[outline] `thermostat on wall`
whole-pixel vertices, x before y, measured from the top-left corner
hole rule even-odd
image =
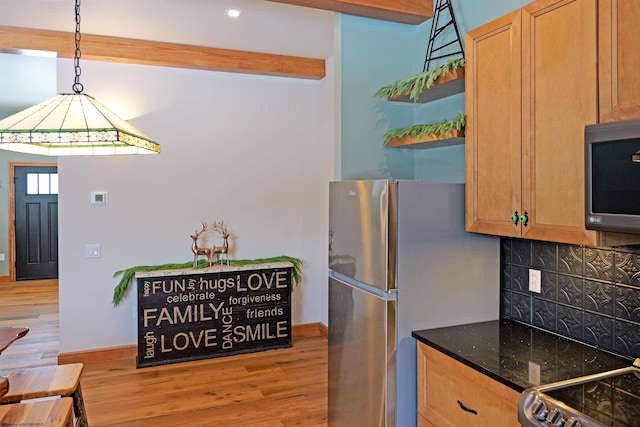
[[[91,192],[91,204],[106,204],[107,202],[107,192]]]

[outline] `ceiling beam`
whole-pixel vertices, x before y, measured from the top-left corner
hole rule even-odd
[[[409,24],[419,24],[433,17],[434,0],[267,0],[275,2],[326,10],[377,19]]]
[[[263,53],[187,45],[105,36],[82,34],[81,45],[81,58],[102,61],[216,71],[320,80],[325,77],[325,59],[319,59]],[[0,26],[0,51],[18,53],[22,50],[29,50],[55,52],[58,58],[73,58],[75,51],[75,33],[15,27]]]

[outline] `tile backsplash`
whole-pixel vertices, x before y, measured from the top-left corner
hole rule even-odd
[[[501,238],[501,317],[519,321],[629,357],[640,357],[640,247],[603,248],[511,238]],[[529,269],[541,270],[541,293],[529,292]]]

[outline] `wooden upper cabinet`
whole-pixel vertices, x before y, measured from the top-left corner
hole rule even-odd
[[[419,24],[433,17],[434,0],[268,0],[275,2],[314,8],[377,19],[409,24]]]
[[[539,0],[521,9],[473,31],[467,37],[467,188],[467,229],[475,232],[579,244],[597,244],[597,234],[584,228],[584,125],[597,122],[597,0]],[[510,221],[514,214],[517,222]]]
[[[509,220],[516,211],[521,211],[521,26],[521,11],[518,10],[469,32],[466,37],[466,130],[466,227],[468,231],[516,237],[520,236],[520,229]]]
[[[640,35],[640,0],[609,0],[599,2],[599,52],[598,56],[599,72],[599,117],[602,122],[640,118],[640,62],[640,51],[637,46]]]
[[[522,22],[523,46],[522,80],[523,84],[522,100],[523,116],[522,139],[523,154],[522,209],[528,212],[529,224],[522,228],[522,237],[579,244],[596,244],[596,232],[586,230],[584,224],[584,126],[597,122],[597,0],[545,0],[533,3],[523,8]]]

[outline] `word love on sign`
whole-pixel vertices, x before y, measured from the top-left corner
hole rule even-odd
[[[218,271],[204,273],[168,275],[137,278],[138,298],[138,344],[137,367],[143,367],[243,353],[291,346],[291,327],[290,294],[292,267],[281,267],[262,268],[258,265],[246,269],[229,271],[222,268]]]

